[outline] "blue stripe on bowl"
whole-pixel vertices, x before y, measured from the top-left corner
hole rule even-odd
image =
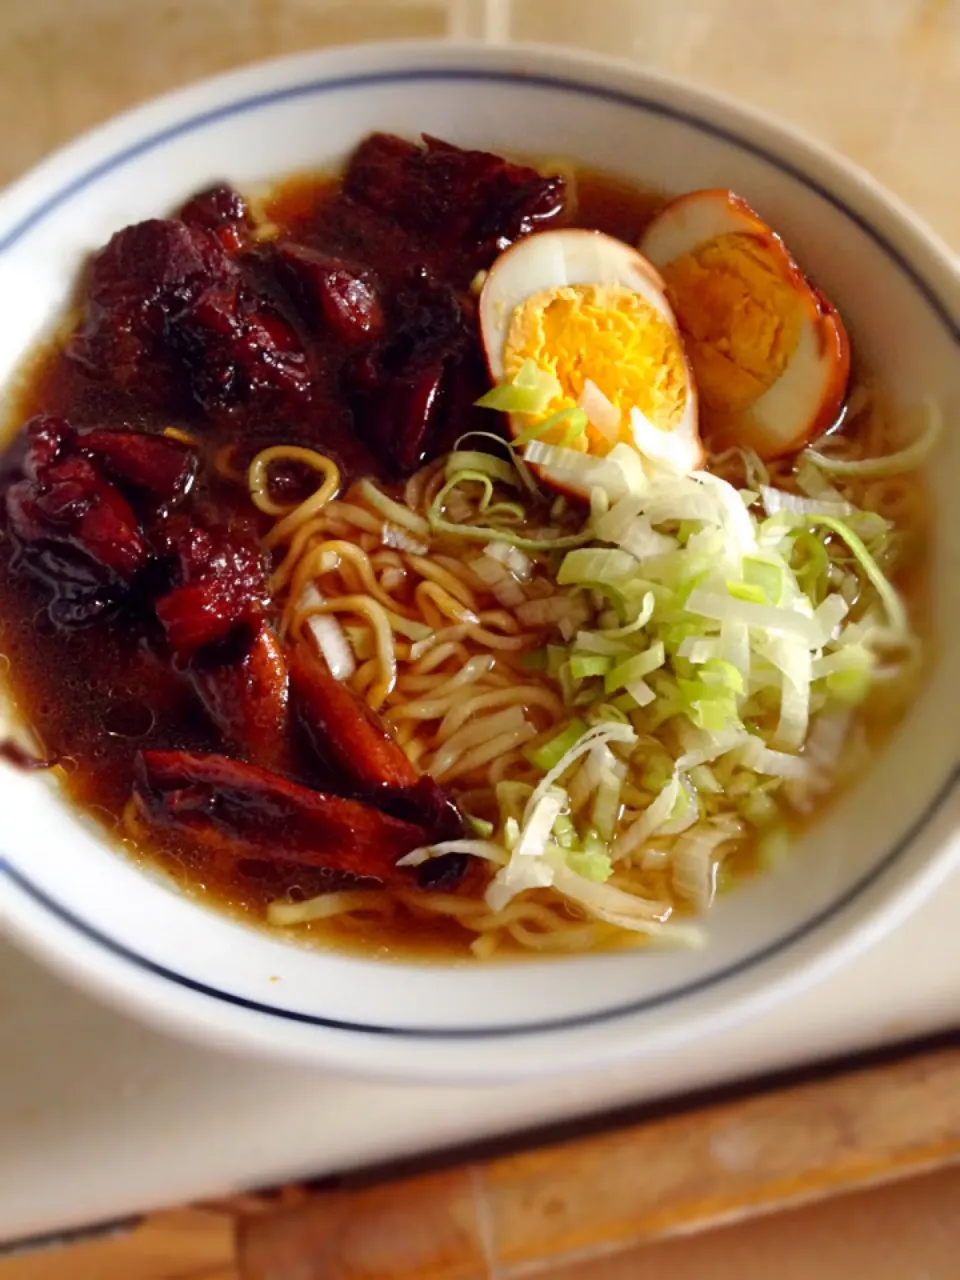
[[[651,1011],[698,994],[746,972],[790,948],[842,912],[878,881],[899,859],[943,807],[960,779],[960,764],[946,778],[921,814],[880,862],[833,903],[773,943],[731,965],[702,978],[651,997],[584,1014],[520,1024],[454,1028],[436,1027],[403,1027],[347,1021],[294,1011],[256,1001],[211,987],[147,959],[88,924],[7,863],[0,861],[0,870],[36,903],[101,947],[147,971],[187,989],[237,1007],[299,1023],[336,1030],[403,1039],[462,1041],[570,1030]]]
[[[296,98],[315,97],[350,89],[415,82],[494,83],[558,91],[609,102],[676,121],[728,143],[763,160],[816,193],[868,236],[920,293],[954,341],[960,345],[960,325],[936,291],[897,248],[862,215],[798,167],[739,134],[695,114],[643,96],[555,76],[462,68],[423,68],[311,81],[247,97],[198,114],[151,134],[92,167],[36,206],[0,239],[0,253],[6,252],[56,209],[93,184],[134,159],[177,138],[216,122]],[[702,993],[765,963],[800,942],[844,911],[894,866],[943,807],[960,779],[960,762],[951,768],[914,822],[882,859],[837,900],[773,943],[727,967],[652,997],[584,1014],[517,1025],[490,1025],[470,1028],[408,1027],[350,1022],[303,1013],[252,1000],[207,985],[151,961],[90,925],[48,894],[7,861],[0,859],[0,871],[29,898],[97,945],[141,969],[201,995],[238,1007],[293,1022],[347,1032],[415,1040],[435,1039],[460,1041],[569,1030],[651,1011]]]

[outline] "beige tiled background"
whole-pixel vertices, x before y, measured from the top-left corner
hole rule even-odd
[[[960,107],[960,0],[0,0],[0,180],[6,180],[59,142],[126,105],[199,76],[258,58],[338,41],[446,33],[550,41],[625,55],[716,87],[783,115],[859,161],[915,206],[955,245],[960,247],[960,177],[956,176]]]

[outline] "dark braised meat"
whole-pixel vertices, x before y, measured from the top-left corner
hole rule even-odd
[[[68,344],[67,353],[92,373],[119,386],[133,388],[152,399],[175,400],[182,385],[182,374],[165,343],[166,325],[214,282],[230,278],[234,269],[217,238],[202,228],[189,227],[181,221],[150,219],[117,232],[91,262],[82,324]]]
[[[291,681],[294,707],[307,736],[320,759],[332,764],[377,807],[427,829],[431,841],[454,840],[463,833],[462,819],[451,799],[430,777],[421,777],[377,716],[348,686],[333,678],[324,658],[307,640],[299,640],[291,655]]]
[[[195,452],[185,443],[171,438],[123,430],[99,429],[83,434],[78,442],[84,452],[93,456],[112,479],[122,486],[129,486],[142,492],[161,508],[169,508],[183,499],[190,490],[196,476],[198,460]]]
[[[265,410],[284,412],[310,400],[312,377],[310,362],[295,331],[272,300],[260,295],[240,273],[204,289],[191,304],[170,317],[165,331],[170,348],[179,355],[188,373],[192,395],[210,417],[230,417],[253,406]]]
[[[331,796],[300,786],[264,769],[215,755],[200,755],[186,752],[142,751],[137,757],[135,790],[150,819],[160,827],[200,836],[210,832],[228,837],[230,853],[236,857],[296,862],[393,884],[408,882],[405,873],[394,866],[398,858],[425,842],[425,830],[356,801]]]
[[[25,427],[26,444],[22,464],[23,478],[6,489],[5,504],[8,526],[20,546],[24,565],[54,590],[51,614],[64,624],[86,622],[115,599],[145,565],[150,555],[132,506],[121,491],[106,477],[96,461],[80,452],[78,437],[64,418],[41,414]]]
[[[198,654],[188,668],[188,678],[211,719],[228,743],[252,761],[267,768],[285,770],[290,769],[290,752],[287,729],[289,682],[286,659],[275,637],[264,621],[255,628],[237,628],[223,645],[207,649]]]
[[[461,150],[431,138],[417,146],[381,133],[360,145],[342,180],[282,188],[268,209],[278,238],[260,237],[243,197],[223,183],[195,195],[171,218],[149,220],[119,231],[92,260],[83,286],[81,322],[63,352],[48,352],[22,402],[21,419],[39,411],[0,464],[0,510],[8,537],[0,540],[0,580],[9,632],[19,637],[29,707],[43,707],[53,749],[77,759],[76,793],[119,816],[134,784],[147,814],[174,835],[168,849],[226,896],[253,901],[238,884],[244,863],[284,892],[292,885],[338,885],[340,875],[370,877],[446,892],[477,871],[473,861],[453,854],[406,873],[394,872],[395,859],[412,847],[461,837],[461,815],[435,780],[420,775],[374,713],[333,677],[311,645],[288,655],[271,628],[275,618],[259,541],[266,523],[251,505],[243,472],[260,449],[281,443],[314,447],[336,460],[344,479],[405,476],[490,417],[472,406],[488,385],[470,282],[512,241],[566,218],[564,183],[484,152]],[[317,475],[296,463],[271,471],[271,496],[292,505],[314,491]],[[137,743],[146,748],[176,746],[217,755],[146,752],[135,766]],[[202,443],[195,449],[160,432],[174,425]]]
[[[462,836],[462,821],[454,804],[433,779],[419,774],[377,716],[349,687],[334,678],[323,656],[305,639],[295,644],[290,659],[291,688],[297,715],[319,758],[336,765],[344,777],[375,805],[402,819],[419,824],[428,831],[431,842],[452,839]]]
[[[287,407],[309,397],[312,372],[298,337],[273,298],[265,297],[224,247],[222,228],[211,230],[198,219],[190,224],[177,220],[149,220],[118,232],[92,262],[82,325],[67,347],[69,355],[98,377],[135,391],[146,401],[171,407],[190,395],[210,416],[228,416],[253,403],[261,408]]]
[[[423,147],[389,134],[375,133],[358,146],[345,173],[344,188],[349,197],[389,216],[407,229],[430,236],[452,266],[456,263],[465,284],[476,270],[489,266],[494,256],[519,238],[559,221],[566,210],[566,188],[562,177],[544,177],[532,168],[511,163],[488,152],[465,150],[425,135]]]
[[[202,228],[215,234],[223,247],[228,253],[235,254],[246,244],[253,224],[246,202],[240,194],[227,184],[218,184],[195,195],[183,205],[178,214],[179,218],[189,226]]]
[[[469,857],[461,853],[449,853],[428,860],[417,869],[417,886],[425,892],[450,892],[459,886],[469,869]]]
[[[476,341],[476,320],[473,300],[436,279],[425,267],[412,270],[393,301],[388,328],[389,338],[379,347],[356,360],[346,380],[353,399],[356,428],[368,444],[395,474],[408,475],[446,444],[443,427],[452,421],[459,432],[467,429],[463,418],[452,414],[453,405],[467,411],[487,384]]]
[[[23,478],[6,489],[5,504],[9,528],[22,547],[24,565],[55,590],[51,616],[64,625],[83,623],[120,598],[153,555],[143,532],[145,523],[171,508],[187,494],[196,474],[197,460],[193,450],[177,440],[130,431],[105,429],[79,434],[61,417],[41,414],[27,424],[21,469]]]
[[[413,786],[418,778],[417,772],[403,751],[388,733],[376,714],[343,683],[334,678],[324,658],[309,641],[302,639],[294,645],[290,658],[290,675],[297,713],[318,754],[335,762],[357,785],[372,790],[384,788],[401,789]]]
[[[275,247],[274,256],[278,276],[298,304],[312,328],[348,346],[355,346],[376,338],[384,327],[384,316],[379,287],[369,269],[300,244],[286,243]]]
[[[186,662],[202,647],[224,642],[235,627],[243,623],[258,624],[267,599],[264,561],[259,547],[236,532],[222,528],[206,529],[191,527],[177,538],[174,549],[177,559],[177,585],[157,602],[156,612],[165,630],[169,645],[177,661]]]

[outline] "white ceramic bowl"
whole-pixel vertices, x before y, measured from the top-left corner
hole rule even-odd
[[[212,1043],[365,1073],[421,1079],[487,1079],[579,1068],[628,1054],[642,1057],[769,1008],[875,941],[942,881],[957,860],[960,630],[960,530],[955,496],[960,483],[960,432],[950,429],[934,469],[938,660],[925,693],[876,767],[779,869],[721,901],[710,919],[709,944],[700,953],[638,953],[489,966],[386,964],[301,949],[209,912],[132,866],[43,779],[0,768],[0,918],[14,937],[68,977],[136,1013]],[[166,210],[196,189],[222,176],[240,185],[339,160],[370,130],[385,128],[411,136],[425,130],[461,144],[568,156],[671,191],[727,185],[742,193],[786,238],[844,313],[856,345],[905,404],[936,396],[951,427],[960,421],[960,274],[937,238],[866,176],[788,130],[716,96],[625,65],[548,50],[412,43],[337,49],[263,65],[203,83],[126,115],[52,157],[0,199],[0,379],[5,379],[62,308],[83,257],[122,225]]]

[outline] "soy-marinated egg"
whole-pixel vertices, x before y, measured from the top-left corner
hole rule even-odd
[[[537,433],[537,424],[578,406],[587,414],[588,425],[569,446],[600,457],[622,440],[686,473],[698,467],[704,458],[698,432],[696,391],[677,324],[658,273],[640,253],[610,236],[583,230],[556,230],[529,236],[499,256],[490,270],[481,293],[479,308],[481,332],[491,375],[496,382],[513,380],[526,365],[553,379],[553,392],[538,414],[511,413],[510,420],[513,433]],[[539,438],[555,444],[563,440],[562,418],[554,431],[547,427]]]
[[[774,458],[798,449],[829,427],[836,419],[842,404],[849,372],[849,347],[845,329],[833,305],[807,280],[782,241],[745,201],[728,190],[701,190],[668,203],[642,237],[640,249],[662,272],[668,299],[679,322],[700,394],[701,432],[714,451],[733,445],[751,446],[762,458]]]

